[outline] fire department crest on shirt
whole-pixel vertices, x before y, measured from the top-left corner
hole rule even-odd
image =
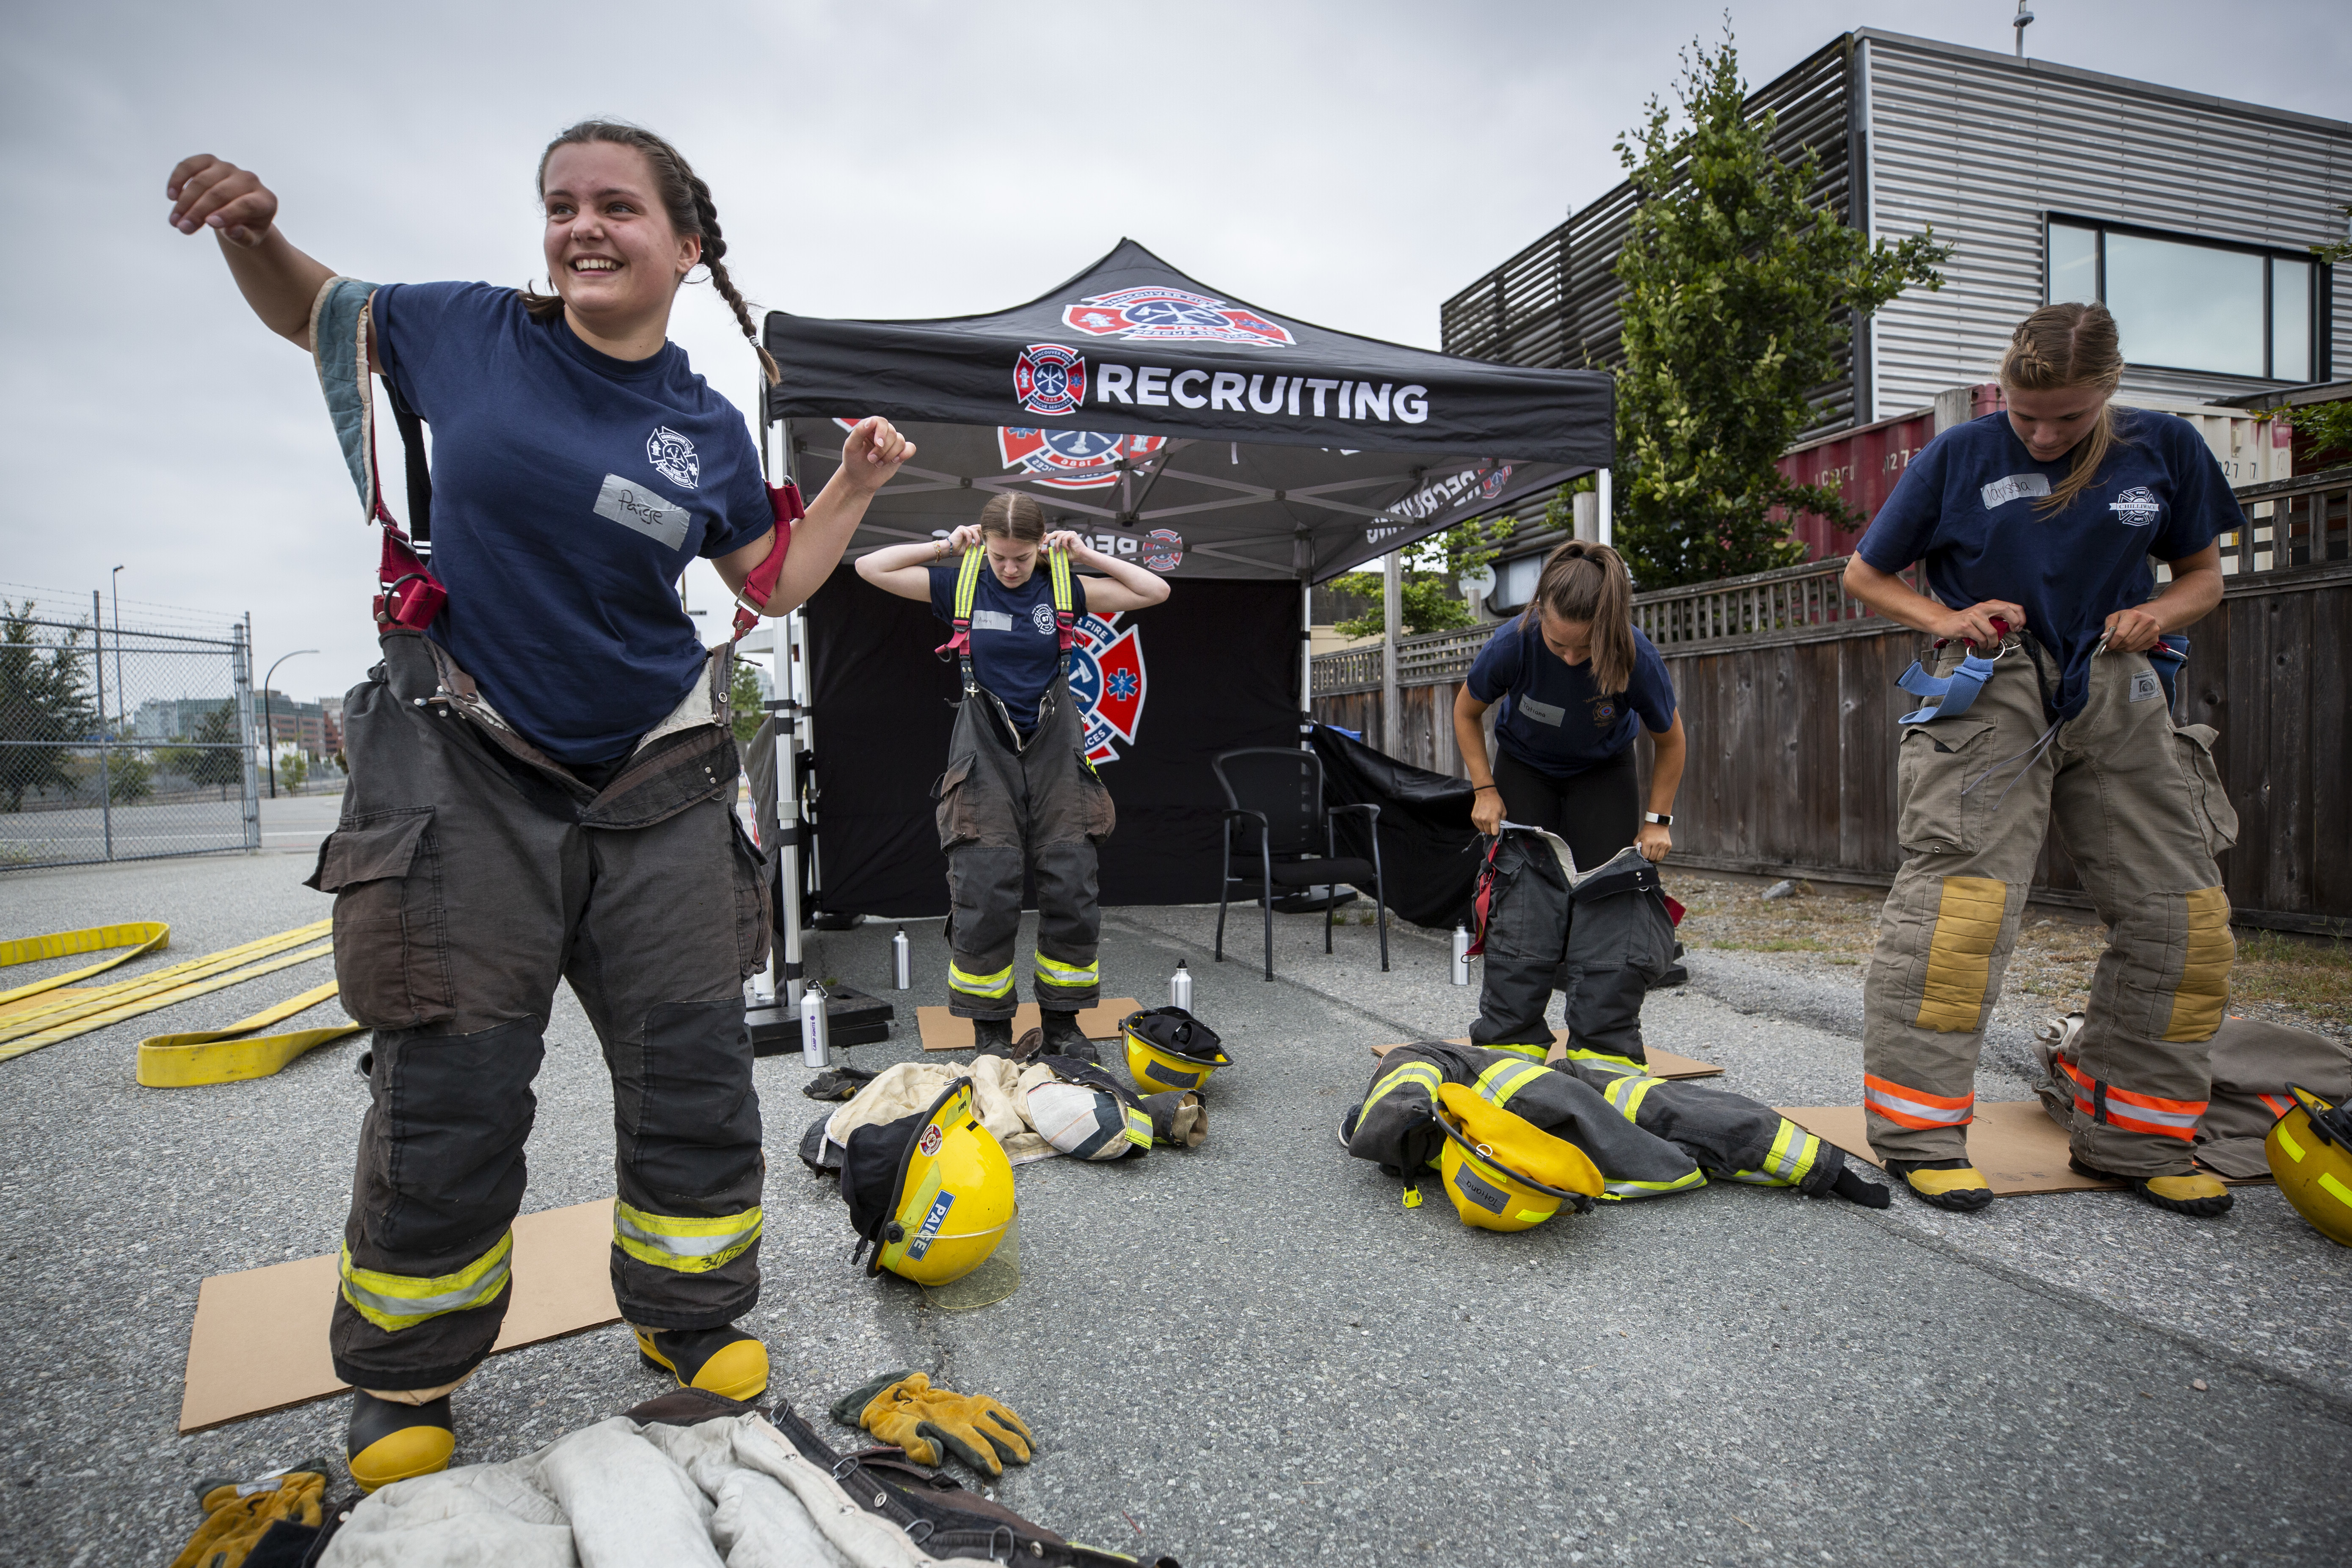
[[[2161,514],[2161,506],[2147,486],[2136,486],[2125,489],[2110,506],[2110,510],[2126,526],[2146,527],[2157,521]]]
[[[693,443],[688,437],[666,426],[658,426],[649,435],[646,449],[647,459],[657,472],[673,483],[688,489],[698,488],[698,457]]]
[[[1123,341],[1206,341],[1270,347],[1295,347],[1294,336],[1277,322],[1255,311],[1190,291],[1158,286],[1147,286],[1088,297],[1064,309],[1063,322],[1075,330],[1097,337],[1116,335]]]

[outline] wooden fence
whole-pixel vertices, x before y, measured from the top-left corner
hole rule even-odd
[[[1893,681],[1931,640],[1875,616],[1843,593],[1843,560],[1636,596],[1636,620],[1667,659],[1692,744],[1675,815],[1676,863],[1700,868],[1884,885],[1902,862],[1895,834],[1895,716],[1910,704]],[[2296,931],[2341,931],[2352,925],[2352,468],[2245,488],[2236,492],[2249,523],[2221,542],[2228,584],[2221,606],[2195,628],[2175,718],[2217,728],[2216,763],[2242,822],[2239,846],[2221,858],[2227,888],[2241,923]],[[1402,759],[1442,773],[1463,773],[1450,722],[1454,694],[1491,627],[1401,640]],[[1313,686],[1316,717],[1381,741],[1379,647],[1318,658]],[[2044,845],[2035,895],[2050,902],[2088,905],[2054,834]]]

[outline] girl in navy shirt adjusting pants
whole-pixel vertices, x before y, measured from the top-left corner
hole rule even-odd
[[[1685,736],[1670,679],[1656,649],[1632,623],[1630,578],[1615,551],[1597,543],[1570,540],[1547,558],[1528,611],[1498,629],[1474,664],[1453,708],[1457,743],[1474,788],[1473,822],[1494,845],[1495,891],[1487,910],[1480,1017],[1471,1036],[1478,1045],[1543,1058],[1553,1038],[1544,1018],[1559,965],[1570,965],[1568,1016],[1572,1049],[1639,1063],[1638,997],[1670,960],[1670,951],[1632,952],[1633,939],[1604,936],[1621,923],[1615,917],[1587,919],[1579,952],[1564,953],[1572,937],[1566,889],[1538,836],[1507,831],[1507,826],[1540,830],[1566,842],[1579,872],[1591,873],[1633,847],[1654,864],[1671,850],[1672,807],[1685,763]],[[1638,725],[1654,737],[1654,762],[1647,811],[1641,811],[1633,748]],[[1490,769],[1482,717],[1496,705],[1496,753]]]
[[[1879,613],[1939,638],[1932,673],[1916,665],[1902,682],[1923,703],[1903,717],[1897,771],[1898,836],[1907,857],[1885,901],[1865,989],[1864,1098],[1873,1148],[1924,1202],[1960,1212],[1985,1206],[1992,1193],[1966,1154],[1975,1066],[2046,831],[2053,825],[2109,932],[2080,1034],[2055,1065],[2073,1083],[2072,1149],[2077,1169],[2121,1177],[2152,1205],[2198,1217],[2220,1214],[2232,1203],[2227,1187],[2192,1164],[2193,1136],[2209,1098],[2210,1040],[2222,1017],[2234,949],[2216,857],[2238,829],[2211,759],[2212,729],[2174,724],[2170,689],[2188,647],[2179,633],[2211,611],[2223,592],[2216,536],[2242,526],[2241,511],[2214,458],[2185,420],[2110,405],[2124,364],[2115,321],[2099,304],[2046,306],[2020,325],[2000,371],[2008,409],[1945,431],[1909,467],[1848,562],[1846,586]],[[1923,562],[1930,598],[1896,575]],[[2168,562],[2172,581],[2157,594],[2150,557]]]
[[[176,229],[215,232],[236,284],[264,324],[319,354],[322,378],[379,374],[434,428],[434,566],[448,601],[425,627],[381,622],[383,661],[346,700],[350,789],[310,885],[335,894],[334,951],[341,1005],[373,1033],[371,1083],[330,1339],[336,1373],[355,1386],[347,1440],[352,1477],[364,1489],[446,1468],[455,1446],[450,1395],[492,1350],[508,1304],[536,1074],[558,981],[568,979],[600,1040],[613,1077],[616,1152],[611,1283],[640,1354],[684,1384],[749,1401],[767,1386],[766,1347],[737,1323],[758,1301],[764,1163],[740,981],[764,959],[767,918],[758,860],[732,816],[739,766],[728,721],[728,648],[706,655],[674,586],[694,557],[710,558],[731,591],[773,579],[761,610],[778,615],[803,601],[832,570],[872,494],[913,450],[884,420],[856,426],[836,475],[790,538],[777,528],[743,416],[704,384],[665,334],[676,289],[699,265],[758,346],[750,310],[730,281],[709,190],[669,143],[635,127],[586,121],[558,136],[539,168],[550,296],[464,282],[378,287],[342,278],[292,247],[274,225],[278,199],[249,173],[205,154],[183,161],[167,186]]]

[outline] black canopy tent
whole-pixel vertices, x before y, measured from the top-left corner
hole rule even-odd
[[[1032,493],[1073,528],[1112,535],[1119,553],[1180,554],[1171,576],[1318,582],[1433,533],[1612,463],[1613,382],[1605,373],[1529,369],[1470,360],[1331,331],[1223,297],[1127,239],[1098,262],[1033,302],[991,315],[919,321],[829,321],[770,312],[764,339],[782,374],[765,397],[768,420],[786,422],[793,470],[814,491],[838,459],[837,421],[880,413],[904,427],[921,451],[874,503],[852,552],[926,537],[970,520],[987,491]]]
[[[1606,374],[1496,365],[1331,331],[1222,295],[1127,239],[1099,261],[1034,301],[996,314],[919,321],[824,320],[770,312],[763,338],[782,374],[765,395],[763,455],[814,495],[837,465],[842,429],[869,414],[889,416],[920,448],[870,506],[849,554],[939,535],[972,520],[991,492],[1028,493],[1061,525],[1178,580],[1296,584],[1297,622],[1279,639],[1297,647],[1297,707],[1307,708],[1305,589],[1375,558],[1612,463],[1613,382]],[[778,752],[784,781],[782,948],[774,977],[799,995],[797,760],[812,748],[811,637],[827,634],[795,613],[778,657]],[[847,749],[823,753],[826,795],[867,805],[899,784],[905,755],[923,739],[908,732],[887,763],[892,777],[862,777]],[[1165,799],[1141,802],[1170,857],[1204,835],[1203,858],[1213,858],[1215,812],[1188,825]],[[1218,734],[1196,714],[1187,728],[1184,765],[1232,745],[1265,742],[1261,712],[1250,734]],[[834,584],[819,600],[828,615],[855,614],[856,584]],[[887,854],[916,854],[922,836],[901,824]],[[1247,602],[1259,619],[1271,608],[1261,587]],[[1173,770],[1163,754],[1150,772],[1163,781]],[[1118,874],[1106,862],[1106,902]]]

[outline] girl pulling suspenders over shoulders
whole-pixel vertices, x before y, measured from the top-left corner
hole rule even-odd
[[[205,154],[183,161],[168,182],[175,228],[215,233],[236,284],[265,325],[313,352],[370,517],[382,518],[366,424],[371,370],[431,425],[436,581],[391,530],[379,619],[384,660],[346,699],[350,789],[310,885],[335,895],[333,946],[343,1008],[373,1031],[371,1084],[330,1339],[336,1373],[355,1386],[347,1441],[352,1478],[363,1490],[447,1467],[455,1444],[449,1395],[490,1352],[506,1310],[535,1079],[558,980],[570,980],[614,1077],[617,1195],[610,1264],[614,1291],[643,1356],[685,1384],[750,1401],[767,1386],[766,1347],[737,1323],[757,1303],[764,1160],[740,981],[763,962],[768,939],[757,856],[734,822],[738,762],[728,721],[729,647],[706,654],[673,586],[695,556],[709,558],[745,605],[738,630],[803,603],[835,564],[871,496],[914,449],[879,418],[856,427],[836,476],[790,533],[797,496],[766,493],[746,422],[665,337],[677,287],[701,265],[757,347],[750,310],[730,282],[709,191],[668,142],[632,126],[583,122],[555,139],[539,167],[551,297],[467,282],[377,287],[338,277],[276,229],[277,198],[250,173]]]
[[[1026,495],[1001,494],[987,503],[977,524],[963,525],[944,540],[885,548],[857,559],[860,577],[899,597],[929,603],[950,628],[965,686],[938,794],[938,826],[949,861],[951,1014],[973,1019],[979,1049],[1007,1051],[1016,1004],[1015,949],[1024,880],[1034,881],[1039,910],[1034,983],[1047,1053],[1092,1057],[1075,1015],[1099,999],[1097,847],[1116,824],[1113,802],[1086,755],[1082,726],[1066,683],[1066,657],[1077,616],[1146,609],[1168,599],[1170,584],[1137,564],[1097,552],[1074,531],[1047,532],[1045,509]],[[1076,577],[1073,563],[1100,571],[1102,577]]]

